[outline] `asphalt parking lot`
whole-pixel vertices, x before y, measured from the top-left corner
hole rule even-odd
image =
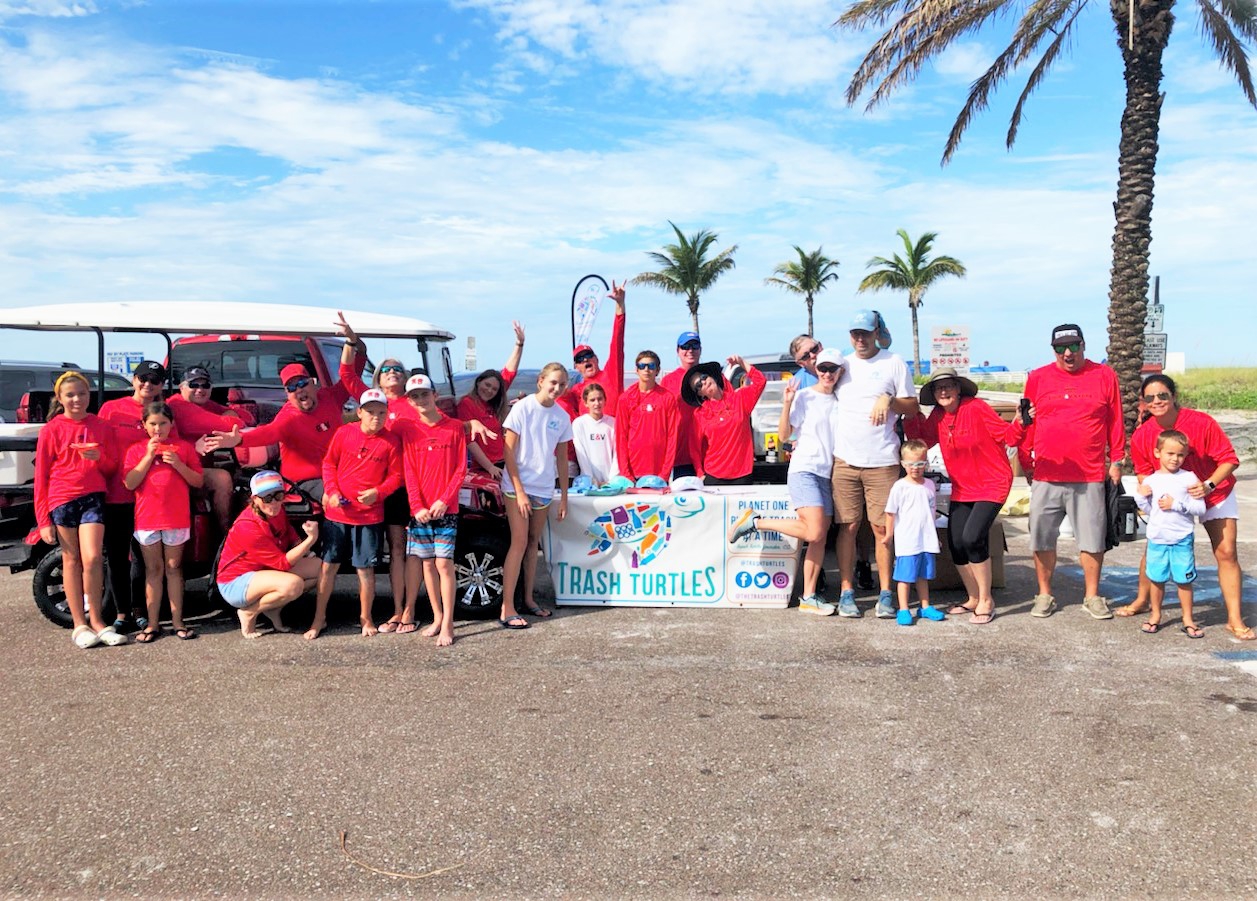
[[[1008,520],[1008,588],[997,595],[1001,614],[989,627],[970,626],[961,618],[903,628],[888,620],[821,618],[790,611],[567,608],[523,633],[505,632],[493,622],[459,622],[454,647],[440,650],[416,635],[361,638],[353,626],[351,581],[335,602],[341,619],[316,643],[287,634],[245,642],[229,620],[204,623],[201,639],[79,651],[33,607],[27,575],[0,575],[0,624],[8,665],[0,692],[0,747],[7,774],[0,786],[0,893],[7,897],[967,897],[1150,897],[1253,898],[1257,893],[1257,650],[1230,640],[1217,600],[1201,604],[1206,639],[1191,642],[1172,627],[1148,637],[1133,619],[1093,620],[1078,605],[1082,579],[1074,567],[1057,576],[1062,611],[1045,621],[1027,615],[1033,586],[1022,520]],[[1257,479],[1242,482],[1241,562],[1257,573]],[[1133,543],[1111,551],[1106,592],[1116,597],[1140,550]],[[1252,577],[1246,580],[1246,620],[1257,624]],[[1061,566],[1076,562],[1066,541]]]

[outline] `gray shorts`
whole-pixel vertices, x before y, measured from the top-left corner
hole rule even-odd
[[[1032,551],[1055,551],[1062,521],[1067,514],[1073,527],[1079,551],[1094,554],[1105,553],[1107,507],[1104,483],[1055,483],[1035,480],[1031,487],[1029,531]]]

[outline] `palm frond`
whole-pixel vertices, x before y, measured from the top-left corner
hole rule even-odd
[[[1257,106],[1257,98],[1248,64],[1245,48],[1232,29],[1230,23],[1234,23],[1246,37],[1252,39],[1257,28],[1257,17],[1251,0],[1233,0],[1228,4],[1223,0],[1221,11],[1210,0],[1198,0],[1204,36],[1213,47],[1224,66],[1233,73],[1250,104]]]
[[[1026,101],[1048,72],[1063,48],[1067,39],[1070,35],[1072,26],[1082,8],[1081,5],[1045,50],[1042,57],[1030,74],[1011,115],[1009,129],[1006,136],[1006,147],[1010,149],[1014,144]]]

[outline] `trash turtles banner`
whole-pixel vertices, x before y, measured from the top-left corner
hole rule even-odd
[[[799,545],[795,539],[768,530],[753,532],[731,545],[726,538],[730,526],[748,508],[767,518],[794,518],[784,488],[763,487],[671,494],[628,494],[606,497],[569,496],[567,519],[557,521],[557,504],[552,504],[542,542],[558,604],[580,605],[751,607],[766,608],[789,606],[797,569]]]

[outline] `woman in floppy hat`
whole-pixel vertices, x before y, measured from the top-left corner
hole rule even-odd
[[[1026,430],[1017,417],[1012,424],[1004,422],[988,403],[976,397],[978,386],[949,367],[939,367],[919,390],[920,405],[934,407],[928,417],[921,414],[905,420],[905,435],[924,440],[928,446],[939,445],[952,485],[948,527],[949,550],[968,594],[967,603],[951,607],[950,614],[970,613],[970,623],[988,624],[995,616],[991,585],[991,569],[988,542],[989,531],[1012,486],[1013,474],[1006,447],[1019,445]]]
[[[754,463],[754,440],[750,422],[751,412],[765,390],[766,378],[759,370],[747,364],[742,357],[734,355],[727,358],[727,362],[744,370],[747,376],[741,387],[733,390],[724,379],[719,362],[700,363],[689,370],[681,384],[682,400],[695,409],[690,432],[690,455],[697,474],[707,485],[748,484]]]
[[[837,608],[816,593],[825,550],[825,540],[833,513],[833,504],[831,479],[836,413],[835,387],[846,365],[844,356],[836,350],[822,349],[816,357],[817,384],[800,389],[793,378],[787,383],[778,431],[780,436],[798,435],[786,476],[791,504],[797,515],[797,519],[771,519],[758,517],[751,509],[734,522],[729,534],[731,542],[756,529],[772,530],[808,542],[803,569],[803,587],[799,605],[800,611],[821,615],[833,615]]]

